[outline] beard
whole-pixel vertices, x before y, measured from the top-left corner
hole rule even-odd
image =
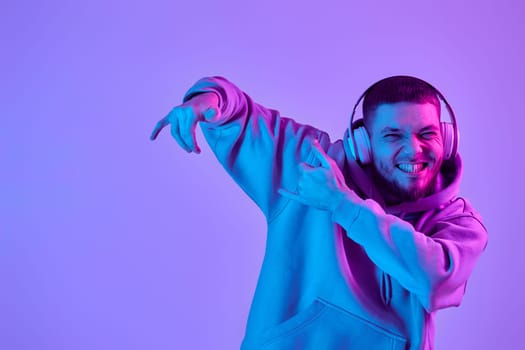
[[[404,188],[394,176],[387,177],[379,170],[374,163],[372,166],[372,175],[374,183],[381,194],[386,203],[390,205],[406,202],[412,202],[432,194],[436,191],[438,174],[439,174],[439,166],[438,169],[427,183],[422,186],[417,185],[410,188]]]

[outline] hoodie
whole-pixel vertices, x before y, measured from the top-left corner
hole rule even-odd
[[[259,105],[232,83],[221,77],[200,79],[184,96],[184,102],[203,92],[214,92],[219,98],[220,115],[201,123],[203,134],[216,157],[233,179],[256,204],[265,215],[267,226],[266,249],[241,346],[243,350],[330,349],[433,349],[435,311],[440,309],[459,305],[464,294],[467,281],[479,256],[486,247],[487,233],[479,215],[467,200],[458,196],[462,167],[460,155],[442,165],[436,192],[419,200],[390,207],[386,206],[371,180],[369,171],[355,162],[344,140],[331,141],[327,134],[311,126],[280,116],[279,112]],[[359,201],[344,199],[332,213],[304,205],[279,195],[278,188],[296,189],[300,162],[316,165],[312,149],[316,139],[341,170],[349,187],[359,196]]]

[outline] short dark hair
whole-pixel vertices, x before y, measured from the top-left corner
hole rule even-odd
[[[394,76],[382,80],[371,87],[364,97],[363,104],[363,121],[366,127],[369,122],[372,114],[380,104],[387,103],[407,102],[420,103],[430,103],[435,106],[439,116],[441,108],[438,95],[435,89],[429,84],[421,79],[409,76]]]

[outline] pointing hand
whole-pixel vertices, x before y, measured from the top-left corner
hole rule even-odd
[[[317,140],[315,140],[313,146],[314,157],[320,161],[320,166],[316,167],[302,162],[296,192],[292,192],[282,188],[278,190],[281,195],[299,202],[303,204],[315,207],[319,209],[333,211],[344,197],[345,193],[352,192],[347,186],[343,175],[334,160],[328,156],[322,148]]]
[[[156,125],[150,137],[151,140],[155,140],[163,128],[169,125],[171,126],[171,134],[178,144],[189,153],[193,152],[200,153],[201,151],[197,143],[195,130],[199,121],[212,121],[218,118],[220,114],[218,103],[218,96],[214,93],[210,92],[197,95],[184,103],[172,109],[170,113],[159,121]]]

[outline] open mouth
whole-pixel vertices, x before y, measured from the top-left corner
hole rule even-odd
[[[400,163],[395,166],[403,172],[410,174],[416,174],[421,172],[427,168],[428,164],[429,163],[423,162],[419,162],[421,163]]]

